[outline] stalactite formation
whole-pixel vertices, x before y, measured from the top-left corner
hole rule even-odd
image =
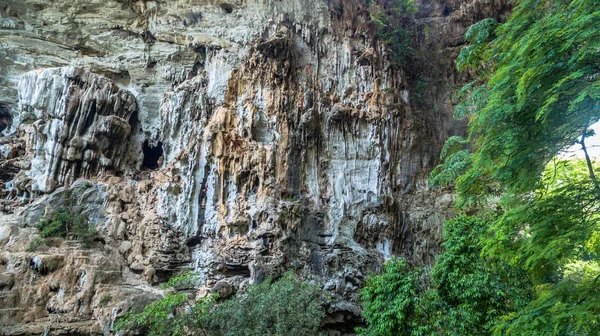
[[[0,319],[7,335],[40,334],[46,330],[66,334],[110,334],[115,319],[132,306],[147,303],[159,295],[157,285],[180,270],[191,269],[200,274],[199,296],[226,283],[232,292],[291,269],[332,294],[323,328],[332,332],[349,332],[360,319],[359,291],[370,271],[379,271],[386,259],[400,255],[417,265],[431,264],[439,250],[442,221],[451,215],[452,196],[447,192],[427,189],[427,175],[436,163],[442,143],[450,135],[464,132],[464,124],[452,120],[451,88],[466,81],[455,72],[453,60],[465,29],[480,17],[501,17],[509,10],[505,1],[421,1],[413,23],[416,57],[402,67],[391,65],[385,44],[378,38],[366,4],[361,0],[205,1],[25,1],[0,5],[0,87],[0,253]],[[39,219],[64,205],[82,212],[98,232],[92,248],[73,240],[51,240],[34,247]],[[427,82],[426,88],[414,86],[418,79]]]

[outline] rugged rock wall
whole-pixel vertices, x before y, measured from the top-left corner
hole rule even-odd
[[[25,0],[0,2],[0,154],[1,201],[0,238],[3,247],[0,257],[0,320],[7,335],[42,334],[109,334],[115,318],[134,304],[144,303],[161,295],[156,285],[180,269],[193,269],[201,274],[200,294],[219,289],[224,297],[249,284],[294,268],[303,278],[316,281],[333,294],[323,329],[348,333],[361,318],[357,291],[370,271],[378,271],[387,257],[403,256],[416,264],[430,264],[439,249],[442,220],[451,214],[452,195],[427,189],[427,174],[435,164],[445,137],[465,131],[463,124],[452,120],[451,90],[465,81],[456,74],[453,63],[467,26],[485,17],[502,17],[509,10],[505,1],[421,1],[414,26],[417,55],[402,67],[392,67],[363,0],[312,0],[206,1]],[[94,246],[88,248],[75,240],[54,239],[45,246],[27,249],[37,236],[36,221],[59,207],[71,207],[85,214],[100,232]]]

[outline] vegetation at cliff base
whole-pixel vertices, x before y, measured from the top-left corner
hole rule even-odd
[[[533,295],[531,285],[523,271],[498,258],[485,256],[481,258],[481,238],[485,233],[487,221],[483,218],[464,215],[460,215],[444,224],[444,251],[439,257],[432,269],[410,267],[404,259],[393,260],[387,263],[383,274],[370,277],[360,296],[364,303],[363,314],[368,327],[359,329],[361,335],[383,336],[402,335],[485,335],[498,318],[516,311],[526,305]],[[428,282],[423,280],[429,276]]]
[[[373,276],[362,291],[366,327],[359,331],[365,335],[599,335],[600,328],[600,185],[596,176],[598,164],[588,151],[592,125],[600,119],[600,0],[516,0],[511,17],[503,24],[488,18],[472,26],[465,35],[468,45],[462,49],[457,61],[457,69],[475,74],[475,80],[458,92],[459,103],[455,112],[456,118],[469,118],[469,134],[468,138],[450,137],[441,153],[442,162],[431,174],[431,185],[452,185],[456,190],[458,217],[445,223],[443,252],[431,269],[413,268],[401,260],[390,261],[383,274]],[[567,158],[563,152],[575,144],[580,149],[578,158]]]
[[[324,316],[324,312],[320,304],[321,289],[317,285],[299,280],[292,272],[286,272],[282,278],[274,282],[268,280],[260,284],[251,285],[245,294],[226,301],[217,307],[210,315],[209,327],[212,335],[232,336],[237,335],[259,336],[264,335],[319,335],[319,328],[321,320]]]
[[[140,311],[131,311],[124,314],[117,323],[115,329],[137,331],[149,335],[197,335],[226,336],[243,335],[250,336],[275,335],[279,336],[290,335],[319,335],[319,328],[324,312],[320,304],[321,290],[317,285],[299,280],[293,272],[287,272],[277,281],[268,280],[260,284],[250,285],[246,292],[236,295],[232,298],[221,302],[217,301],[218,297],[214,294],[196,301],[192,292],[181,291],[168,293],[161,299],[153,302]],[[190,272],[170,279],[168,285],[180,286],[182,284],[193,282],[194,276]]]

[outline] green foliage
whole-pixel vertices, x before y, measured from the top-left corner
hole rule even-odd
[[[321,291],[319,287],[313,284],[301,281],[291,272],[287,272],[281,279],[275,282],[267,281],[261,284],[250,286],[247,293],[243,296],[237,295],[232,299],[216,307],[210,318],[210,334],[215,336],[224,335],[228,336],[297,335],[318,335],[319,326],[324,314],[319,302]]]
[[[495,19],[489,18],[478,22],[470,27],[465,34],[465,41],[469,43],[466,47],[462,48],[456,62],[458,71],[464,70],[467,68],[480,68],[477,70],[482,70],[481,68],[488,60],[491,57],[490,52],[489,43],[495,36],[495,31],[499,25]]]
[[[464,148],[468,142],[462,138],[457,136],[451,136],[446,142],[441,152],[440,157],[443,163],[435,167],[431,173],[430,184],[434,186],[448,185],[453,183],[457,177],[465,173],[470,166],[472,158],[472,153],[468,150]]]
[[[412,335],[412,331],[415,327],[414,319],[416,307],[419,303],[419,272],[411,269],[404,259],[396,259],[384,264],[384,274],[372,276],[367,280],[367,284],[361,291],[361,298],[363,302],[363,317],[367,324],[367,328],[358,329],[360,335],[379,336]]]
[[[596,244],[590,242],[600,231],[600,218],[598,214],[600,203],[593,184],[587,173],[586,163],[578,159],[577,161],[556,161],[549,165],[540,180],[538,189],[533,193],[522,195],[505,195],[502,205],[506,210],[502,217],[490,227],[495,236],[487,242],[486,250],[488,254],[500,255],[515,264],[521,265],[542,281],[556,276],[556,271],[574,260],[595,258],[599,257],[595,252]]]
[[[600,223],[598,213],[600,209],[600,187],[595,176],[596,167],[584,151],[587,160],[559,160],[556,155],[578,141],[582,146],[591,132],[586,128],[600,119],[600,30],[596,27],[600,19],[600,0],[517,0],[511,16],[506,23],[500,24],[486,19],[470,28],[465,38],[471,44],[462,50],[457,63],[459,70],[469,69],[479,76],[476,80],[463,88],[458,95],[459,103],[454,115],[469,118],[471,153],[467,165],[460,165],[451,160],[467,145],[451,138],[443,155],[443,164],[435,170],[431,180],[447,183],[456,178],[455,184],[460,206],[470,211],[494,208],[498,215],[488,218],[478,234],[476,249],[462,247],[465,260],[476,266],[475,256],[486,263],[486,272],[477,271],[473,274],[487,274],[501,282],[487,284],[498,289],[498,293],[523,293],[517,296],[509,295],[500,301],[513,305],[477,307],[460,319],[465,326],[473,315],[486,329],[473,334],[516,335],[595,335],[600,329]],[[482,278],[461,278],[453,271],[464,266],[453,264],[436,272],[452,249],[447,242],[445,251],[432,272],[437,295],[444,302],[465,300],[445,297],[440,279],[451,277],[456,294],[468,294]],[[503,269],[512,270],[518,269],[527,285],[509,281],[493,273]],[[471,298],[490,302],[491,294],[484,291]],[[478,314],[485,312],[495,318],[482,321]],[[446,322],[443,330],[452,330],[452,323]],[[465,331],[454,330],[450,334],[460,334]]]
[[[428,287],[422,283],[427,271],[423,269],[411,269],[403,259],[392,261],[385,265],[385,273],[369,278],[366,287],[361,291],[363,303],[363,315],[367,323],[367,328],[360,330],[361,335],[385,336],[394,335],[490,335],[495,321],[525,306],[531,298],[530,286],[523,272],[498,259],[480,256],[481,248],[481,239],[485,233],[487,221],[483,218],[461,215],[445,223],[443,251],[429,274],[431,282]]]
[[[559,1],[555,0],[522,0],[517,2],[514,12],[506,23],[498,26],[490,20],[482,22],[472,27],[467,35],[471,45],[463,49],[457,63],[460,69],[469,68],[477,71],[481,77],[466,90],[472,92],[478,86],[483,86],[463,106],[476,107],[471,110],[470,130],[475,149],[472,168],[456,182],[457,189],[462,195],[487,192],[479,188],[489,181],[498,181],[504,190],[512,192],[527,192],[535,188],[538,180],[547,163],[560,151],[574,143],[587,127],[600,118],[600,71],[597,60],[600,47],[600,32],[596,24],[600,19],[600,0]]]
[[[183,292],[166,294],[162,299],[153,302],[139,312],[131,311],[123,315],[116,325],[115,330],[135,330],[151,336],[158,335],[209,335],[213,336],[226,335],[317,335],[321,320],[324,314],[319,301],[321,292],[318,286],[301,281],[292,273],[288,272],[279,280],[275,282],[267,281],[261,284],[249,286],[248,292],[243,295],[237,295],[233,298],[220,304],[215,304],[216,297],[212,296],[196,301],[190,298]],[[170,279],[165,286],[179,288],[188,288],[197,282],[197,275],[190,271]]]
[[[545,170],[535,192],[527,195],[506,195],[502,205],[506,210],[503,216],[489,227],[493,235],[485,244],[485,254],[492,254],[523,267],[535,282],[536,298],[526,308],[504,318],[503,322],[496,327],[497,335],[520,335],[533,332],[542,335],[589,335],[600,327],[600,284],[597,280],[600,276],[599,242],[597,238],[600,234],[600,218],[598,214],[600,203],[596,189],[588,174],[586,163],[582,160],[552,162]]]
[[[495,215],[486,215],[482,217],[460,215],[444,224],[444,252],[440,255],[431,272],[432,281],[439,301],[430,306],[434,312],[439,315],[439,328],[449,335],[489,335],[491,329],[498,319],[523,307],[532,299],[531,284],[526,273],[519,269],[517,265],[512,266],[508,263],[494,256],[481,255],[483,244],[486,240],[486,232],[488,223],[494,220]]]
[[[212,297],[205,298],[194,303],[190,303],[190,301],[185,293],[166,294],[162,299],[153,302],[146,306],[141,312],[137,313],[130,311],[123,315],[118,321],[115,327],[115,331],[126,330],[138,330],[149,336],[168,335],[173,336],[195,334],[200,335],[205,334],[204,329],[204,321],[214,301]]]
[[[39,238],[34,238],[36,239],[32,240],[26,250],[27,252],[31,252],[35,251],[38,247],[45,244],[44,240],[43,240]]]
[[[371,0],[369,3],[369,11],[371,14],[371,19],[377,26],[377,37],[381,39],[389,50],[392,64],[399,66],[405,64],[413,50],[411,35],[409,31],[409,25],[405,19],[417,12],[417,8],[414,3],[414,0]]]
[[[587,271],[582,269],[578,270],[578,275],[585,275],[587,279],[579,281],[567,279],[555,285],[539,286],[536,293],[537,298],[522,310],[504,317],[502,322],[495,326],[494,335],[564,335],[568,336],[585,335],[596,335],[600,327],[600,299],[600,285],[597,280],[600,272],[597,263]],[[591,275],[596,275],[592,280]]]
[[[88,246],[93,242],[93,238],[96,236],[97,232],[93,226],[89,224],[87,218],[82,214],[77,213],[72,209],[60,207],[56,209],[49,217],[41,219],[36,226],[40,232],[39,234],[41,238],[60,237],[72,236],[81,241]],[[36,242],[37,245],[32,247],[34,248],[40,245]]]
[[[472,115],[483,108],[487,102],[488,92],[487,88],[476,81],[474,81],[464,86],[457,92],[456,97],[458,101],[454,113],[454,117],[458,119]]]
[[[199,279],[198,273],[191,271],[187,271],[172,277],[165,283],[161,285],[161,288],[166,289],[166,288],[185,289],[193,288],[197,283]]]
[[[99,301],[99,306],[103,307],[107,305],[112,299],[112,294],[110,293],[106,293],[104,294],[103,294]]]
[[[206,322],[210,311],[214,306],[216,296],[212,295],[196,301],[189,298],[187,293],[183,292],[176,292],[174,293],[168,293],[161,299],[153,302],[146,306],[141,311],[133,309],[129,311],[119,318],[115,327],[115,331],[130,330],[134,330],[145,333],[150,336],[167,335],[175,336],[180,335],[205,335]],[[160,287],[164,289],[171,288],[177,290],[182,290],[192,288],[198,282],[198,274],[192,271],[187,271],[170,278],[165,284]]]

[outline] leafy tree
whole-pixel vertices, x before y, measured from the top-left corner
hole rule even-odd
[[[445,223],[443,250],[428,275],[426,269],[412,269],[402,258],[386,264],[384,274],[374,276],[368,279],[366,287],[361,291],[363,303],[363,315],[367,323],[367,328],[359,330],[362,335],[384,336],[391,335],[490,335],[495,322],[503,316],[517,311],[528,303],[531,298],[528,280],[523,272],[503,261],[493,258],[482,258],[480,254],[482,247],[480,238],[485,234],[487,219],[462,215]],[[430,275],[429,285],[423,280]]]
[[[532,299],[531,284],[526,273],[516,265],[512,266],[508,263],[492,255],[481,255],[483,245],[486,241],[487,227],[498,214],[484,214],[477,216],[460,215],[444,224],[444,251],[438,258],[431,272],[432,283],[439,301],[433,305],[429,305],[430,314],[437,314],[439,327],[445,335],[489,335],[492,328],[499,318],[516,311],[525,306]]]
[[[299,280],[292,272],[288,272],[277,282],[265,281],[264,283],[250,286],[247,293],[243,295],[238,295],[218,306],[212,313],[210,317],[209,327],[211,335],[237,336],[290,335],[318,335],[320,323],[324,315],[319,299],[321,292],[320,288],[316,285]]]
[[[474,147],[473,164],[467,173],[459,177],[456,183],[457,190],[461,195],[481,194],[489,183],[498,182],[502,191],[523,192],[534,190],[546,164],[562,150],[574,143],[583,135],[582,144],[588,134],[586,128],[600,118],[600,69],[598,58],[600,43],[600,30],[596,29],[600,18],[600,0],[561,1],[557,0],[521,0],[516,2],[513,13],[506,23],[499,25],[488,19],[473,26],[466,35],[471,45],[461,51],[457,64],[459,69],[471,69],[480,73],[478,80],[465,88],[464,96],[472,95],[461,106],[461,114],[471,111],[470,132]]]
[[[402,65],[406,63],[410,54],[413,52],[410,29],[410,24],[406,19],[417,12],[417,8],[413,0],[369,0],[369,10],[371,14],[371,19],[377,26],[377,37],[381,39],[389,50],[390,60],[393,65]]]
[[[587,128],[600,119],[600,30],[596,27],[600,19],[600,0],[518,0],[507,23],[500,24],[489,18],[471,27],[465,36],[470,45],[462,50],[457,62],[459,70],[469,69],[479,76],[459,92],[460,102],[455,114],[459,117],[469,117],[469,145],[465,144],[459,150],[470,150],[459,158],[452,150],[432,177],[442,184],[451,182],[456,175],[455,187],[460,199],[459,205],[470,212],[493,208],[498,209],[498,217],[488,221],[480,237],[481,258],[494,258],[525,271],[533,297],[528,303],[513,311],[504,311],[488,328],[496,335],[594,335],[600,328],[600,258],[600,224],[597,213],[600,202],[600,185],[596,177],[596,168],[587,151],[586,139],[594,133]],[[557,160],[557,155],[566,148],[577,143],[582,147],[584,160]],[[456,140],[451,139],[448,146],[452,147]]]
[[[600,228],[599,214],[600,202],[593,183],[587,174],[586,162],[580,161],[557,160],[549,165],[540,180],[538,189],[531,193],[505,196],[501,204],[506,210],[502,216],[489,227],[493,235],[486,243],[486,253],[501,256],[515,264],[519,264],[541,281],[549,280],[557,276],[557,271],[574,260],[588,260],[598,258],[595,249],[597,244],[589,241],[598,235]]]
[[[214,304],[216,297],[210,296],[196,301],[189,297],[190,294],[182,291],[167,293],[164,297],[149,304],[140,311],[135,308],[127,312],[120,317],[115,326],[115,331],[132,331],[141,332],[150,336],[167,335],[175,336],[182,335],[206,335],[205,326],[207,317]],[[170,278],[161,288],[186,289],[190,288],[190,284],[195,283],[198,277],[196,273],[189,271],[180,274]]]
[[[416,307],[419,302],[419,271],[413,271],[403,258],[388,262],[384,266],[384,274],[369,277],[366,285],[361,291],[361,298],[363,302],[363,315],[368,327],[359,330],[361,335],[390,336],[405,334],[409,335],[414,326],[413,321]]]
[[[226,335],[317,335],[321,320],[324,315],[319,299],[321,292],[319,286],[299,280],[293,273],[289,272],[276,282],[267,281],[263,283],[249,286],[247,293],[237,295],[233,298],[219,304],[216,303],[216,297],[212,296],[196,301],[185,292],[168,293],[161,299],[153,302],[139,312],[131,311],[123,315],[114,329],[137,331],[151,336],[158,335],[209,335],[213,336]],[[186,272],[170,279],[165,286],[181,289],[193,288],[197,280],[197,274]]]
[[[535,285],[536,299],[523,309],[505,317],[495,330],[497,335],[520,335],[530,333],[545,335],[591,335],[600,328],[600,261],[598,253],[600,249],[600,218],[598,214],[600,203],[593,181],[589,178],[586,161],[581,160],[571,161],[557,161],[549,164],[535,192],[527,195],[506,195],[503,206],[507,209],[503,216],[488,229],[494,234],[485,244],[485,253],[496,255],[514,264],[521,265],[528,273]]]

